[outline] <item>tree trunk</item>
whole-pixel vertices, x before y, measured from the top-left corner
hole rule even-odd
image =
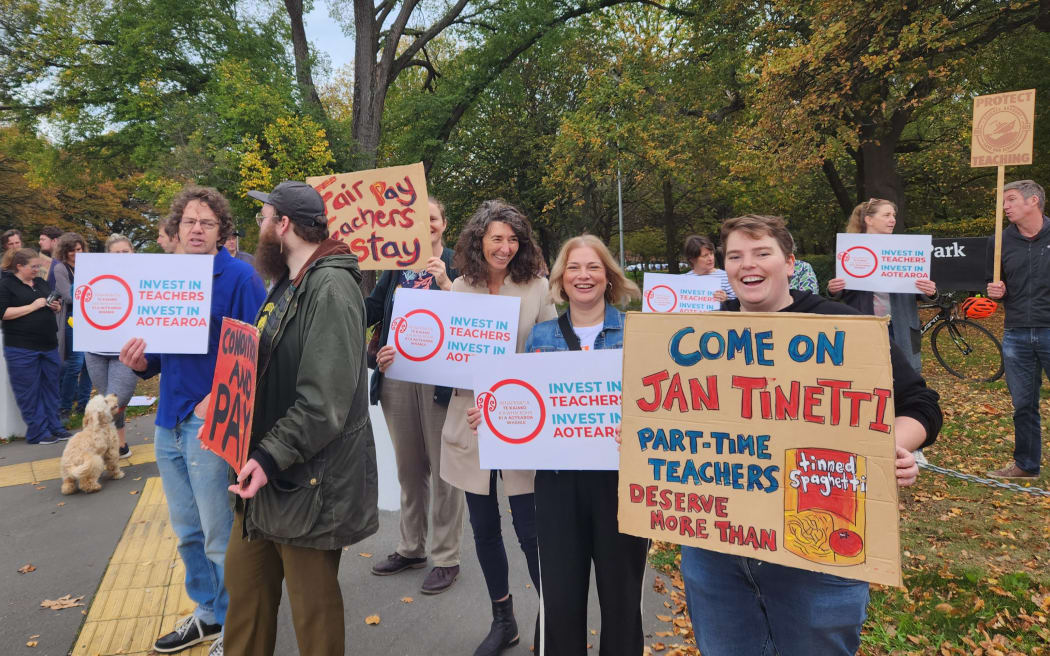
[[[665,178],[662,184],[663,200],[663,224],[665,236],[665,254],[668,265],[668,273],[679,274],[679,255],[677,229],[674,207],[673,186],[670,178]]]
[[[822,165],[822,169],[842,210],[844,217],[848,217],[852,210],[854,205],[851,201],[849,193],[841,179],[834,164],[831,160],[825,159]]]
[[[303,0],[284,0],[286,10],[289,15],[297,84],[308,112],[321,121],[326,121],[327,117],[321,104],[312,76],[312,67],[309,50],[303,19]]]

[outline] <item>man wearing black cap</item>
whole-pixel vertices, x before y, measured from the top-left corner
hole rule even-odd
[[[225,247],[231,256],[254,266],[254,257],[249,253],[239,250],[239,238],[245,236],[243,231],[235,228],[225,242]]]
[[[323,200],[313,188],[301,182],[283,182],[268,194],[252,190],[248,195],[264,203],[258,218],[260,236],[256,256],[258,271],[274,283],[255,324],[260,331],[255,409],[249,458],[229,490],[237,496],[233,529],[227,553],[225,577],[230,599],[224,638],[225,653],[236,656],[273,655],[283,580],[287,587],[300,654],[343,656],[345,639],[343,603],[337,575],[342,548],[375,533],[378,527],[376,456],[369,416],[365,356],[365,318],[357,259],[344,243],[329,238]]]

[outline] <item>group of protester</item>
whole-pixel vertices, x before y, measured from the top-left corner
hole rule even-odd
[[[380,403],[392,439],[401,489],[400,539],[394,552],[371,568],[378,576],[431,565],[420,592],[437,595],[453,586],[459,575],[464,510],[469,520],[493,618],[474,656],[496,655],[520,641],[500,520],[499,486],[507,496],[515,533],[541,604],[532,635],[537,653],[579,655],[587,652],[586,610],[591,562],[594,566],[602,621],[599,654],[642,654],[641,596],[647,541],[617,531],[617,471],[487,471],[480,466],[476,429],[481,418],[471,391],[393,380],[383,376],[398,355],[387,342],[395,293],[402,287],[520,298],[517,352],[622,349],[625,303],[640,294],[599,239],[586,234],[565,241],[548,270],[527,218],[518,208],[499,200],[485,201],[464,224],[454,249],[443,244],[448,222],[441,202],[430,199],[430,257],[419,271],[384,271],[368,299],[360,296],[358,263],[345,244],[328,237],[324,203],[316,191],[304,183],[284,182],[270,192],[248,193],[262,204],[254,269],[222,247],[235,232],[228,201],[214,189],[189,187],[177,196],[157,238],[166,251],[214,256],[209,352],[202,355],[148,354],[144,340],[132,339],[117,360],[144,379],[162,372],[154,447],[194,611],[154,643],[155,652],[172,653],[214,638],[210,654],[273,654],[282,584],[287,587],[300,654],[343,655],[345,647],[343,600],[337,577],[342,548],[375,533],[378,526],[376,457],[367,403]],[[795,261],[793,238],[780,217],[748,215],[724,221],[719,239],[726,269],[714,268],[715,244],[704,237],[690,237],[684,250],[695,275],[719,275],[724,311],[891,315],[897,483],[911,486],[919,475],[913,451],[934,443],[943,421],[936,392],[927,387],[918,367],[916,296],[845,291],[842,279],[828,281],[829,300],[815,294],[815,278]],[[698,647],[705,654],[854,654],[858,647],[868,599],[867,583],[684,546],[681,567]],[[1038,377],[1050,323],[1045,299],[1050,277],[1031,272],[1046,265],[1041,240],[1050,248],[1050,220],[1042,215],[1043,189],[1027,180],[1008,186],[1004,282],[989,284],[989,296],[1005,300],[1007,311],[1007,377],[1013,399],[1035,435],[1034,445],[1018,437],[1017,467],[1027,474],[1039,469]],[[199,442],[224,316],[255,324],[260,331],[255,410],[247,464],[235,472]],[[46,301],[47,286],[34,280],[38,260],[17,255],[2,288],[18,290],[18,304],[1,300],[5,331],[24,314],[60,311]],[[847,229],[854,232],[892,233],[896,207],[874,198],[858,206]],[[917,294],[936,294],[934,282],[917,280]],[[1035,390],[1024,407],[1022,387]],[[1013,370],[1026,357],[1028,374]]]

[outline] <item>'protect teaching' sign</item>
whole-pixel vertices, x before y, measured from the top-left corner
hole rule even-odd
[[[617,470],[620,463],[614,436],[621,420],[622,351],[617,349],[591,351],[532,353],[480,358],[474,368],[475,403],[483,414],[478,429],[481,468],[487,469]]]
[[[320,193],[324,200],[331,238],[343,240],[358,258],[360,268],[366,270],[421,269],[430,254],[429,204],[423,163],[326,176],[309,177],[306,181]]]
[[[718,277],[711,275],[698,276],[649,273],[644,274],[644,284],[642,308],[643,312],[664,312],[695,313],[719,310],[720,302],[715,299],[714,293],[721,289],[721,282]]]
[[[145,339],[148,353],[200,354],[207,353],[209,330],[214,255],[136,254],[84,254],[77,255],[73,293],[74,351],[108,353],[119,352],[128,340],[137,337]]]
[[[836,258],[836,277],[846,280],[845,289],[881,292],[906,293],[919,293],[914,283],[917,279],[930,277],[932,242],[931,235],[894,235],[841,233],[837,235]]]
[[[516,352],[520,298],[515,297],[404,288],[399,288],[395,293],[387,344],[395,346],[396,356],[384,376],[396,380],[471,389],[474,383],[473,367],[479,356],[512,354]]]
[[[621,532],[880,584],[901,585],[895,464],[893,383],[886,318],[876,317],[718,312],[705,315],[702,325],[687,316],[628,313],[625,329],[622,442],[619,481],[619,527]]]

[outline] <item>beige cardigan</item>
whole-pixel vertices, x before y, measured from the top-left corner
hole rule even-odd
[[[480,495],[489,495],[490,470],[481,470],[480,465],[477,434],[467,425],[466,410],[474,404],[473,390],[456,389],[450,401],[442,433],[441,460],[440,467],[442,479],[460,489]],[[548,281],[544,276],[523,284],[515,284],[507,276],[500,289],[499,295],[521,298],[516,349],[521,352],[533,326],[541,322],[556,318],[556,309],[550,297]],[[508,496],[534,492],[534,470],[503,470],[504,490]],[[482,294],[488,294],[487,285],[471,286],[462,275],[453,282],[452,291]]]

